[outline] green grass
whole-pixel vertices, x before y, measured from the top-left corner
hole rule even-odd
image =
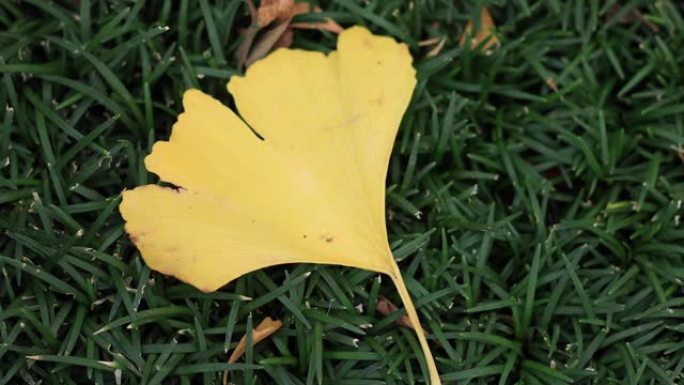
[[[684,230],[680,224],[684,194],[684,167],[678,153],[684,145],[684,10],[675,0],[626,1],[618,18],[638,8],[659,32],[637,20],[624,24],[608,17],[616,0],[419,1],[337,0],[320,4],[341,25],[361,24],[410,43],[420,79],[396,142],[387,183],[388,223],[392,245],[429,336],[445,384],[675,384],[684,382]],[[225,368],[237,384],[335,384],[361,385],[426,383],[419,346],[412,332],[373,310],[379,294],[399,302],[389,280],[364,271],[326,266],[294,265],[252,273],[216,293],[206,294],[149,270],[124,233],[117,207],[122,189],[156,181],[144,168],[143,159],[154,140],[168,137],[184,89],[197,86],[231,104],[224,84],[236,71],[233,56],[239,42],[238,29],[248,24],[245,4],[231,1],[0,1],[0,362],[0,384],[115,384],[215,384]],[[499,27],[502,46],[489,55],[458,48],[458,39],[467,19],[487,2]],[[268,315],[285,321],[283,330],[249,351],[239,364],[225,365],[227,354],[248,328]],[[297,32],[295,47],[330,51],[336,42],[332,33]],[[442,33],[450,37],[442,54],[430,59],[416,42]]]

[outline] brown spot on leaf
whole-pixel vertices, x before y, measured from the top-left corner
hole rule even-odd
[[[179,248],[176,246],[167,246],[169,247],[164,247],[162,250],[163,255],[168,256],[172,256],[178,254]],[[191,255],[191,260],[193,264],[196,263],[198,258],[196,254]]]
[[[370,98],[369,103],[374,105],[381,106],[384,104],[384,100],[383,95],[381,95],[376,98],[371,99]]]
[[[319,240],[323,241],[327,243],[332,243],[334,240],[333,236],[329,235],[331,234],[324,233],[318,236]]]

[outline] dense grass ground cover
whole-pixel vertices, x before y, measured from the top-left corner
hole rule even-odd
[[[327,14],[345,26],[361,24],[410,44],[420,80],[396,142],[387,183],[388,223],[392,244],[427,330],[445,383],[540,384],[676,384],[684,379],[684,259],[684,230],[680,224],[684,194],[684,87],[684,15],[676,1],[523,0],[486,2],[337,0],[320,4]],[[360,270],[308,265],[285,266],[251,274],[211,295],[173,280],[150,272],[124,233],[117,209],[122,189],[154,181],[141,162],[155,139],[167,137],[184,89],[197,86],[231,104],[224,83],[236,72],[233,54],[239,42],[238,30],[248,23],[245,4],[238,1],[0,1],[0,384],[216,384],[221,370],[231,367],[237,384],[338,384],[361,385],[424,383],[420,350],[412,332],[373,310],[379,294],[399,302],[390,281]],[[457,47],[465,22],[487,3],[500,29],[501,47],[487,56]],[[226,365],[226,350],[266,315],[284,320],[283,330],[247,353],[239,366]],[[332,33],[297,32],[294,47],[327,51],[335,47]],[[428,59],[417,41],[444,33],[450,38],[441,54]],[[648,22],[633,16],[637,8]]]

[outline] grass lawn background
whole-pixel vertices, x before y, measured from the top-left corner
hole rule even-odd
[[[680,158],[684,141],[684,15],[676,1],[523,0],[509,1],[337,1],[319,3],[326,13],[344,26],[358,24],[409,43],[420,79],[396,141],[388,175],[387,209],[390,240],[426,329],[446,384],[682,384],[684,365],[684,230],[680,224],[684,194],[684,167]],[[155,181],[142,164],[154,140],[168,137],[185,89],[196,86],[232,105],[224,83],[237,72],[233,55],[239,43],[239,29],[249,24],[245,4],[240,1],[1,1],[0,11],[0,384],[124,384],[217,384],[222,369],[233,368],[231,379],[238,384],[337,384],[360,385],[425,383],[422,356],[413,332],[394,324],[400,313],[386,318],[373,310],[379,294],[400,302],[389,280],[365,271],[326,266],[293,265],[252,273],[214,294],[203,294],[189,286],[149,271],[124,233],[118,210],[121,189]],[[469,17],[477,17],[481,6],[487,4],[499,28],[502,47],[487,55],[458,48],[458,39]],[[226,365],[226,354],[246,331],[266,316],[283,319],[285,328],[247,353],[238,365]],[[335,34],[306,31],[296,33],[294,47],[325,51],[335,48]],[[443,51],[432,59],[416,42],[443,34],[449,38]],[[649,23],[634,17],[637,8]]]

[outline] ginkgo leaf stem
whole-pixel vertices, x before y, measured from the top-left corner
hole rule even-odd
[[[424,331],[422,327],[416,310],[407,288],[403,279],[399,268],[395,261],[392,259],[390,263],[392,266],[392,272],[389,274],[399,294],[406,309],[407,314],[413,326],[424,354],[430,378],[430,385],[441,385],[441,382],[434,359],[426,338]]]

